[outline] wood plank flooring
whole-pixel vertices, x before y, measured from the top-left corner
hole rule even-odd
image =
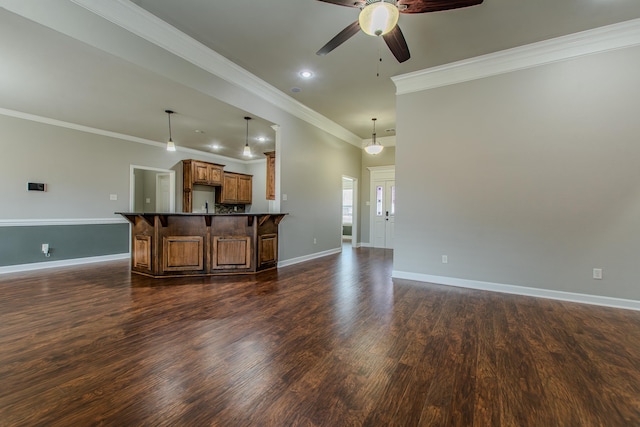
[[[0,426],[11,426],[481,426],[640,426],[640,312],[584,305],[390,279],[393,253],[389,250],[345,247],[344,253],[247,277],[152,279],[131,274],[126,261],[0,276]]]

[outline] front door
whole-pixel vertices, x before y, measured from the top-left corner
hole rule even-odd
[[[376,173],[372,171],[372,195],[373,203],[371,207],[372,213],[372,223],[371,242],[373,247],[392,249],[394,244],[395,195],[395,175],[394,171],[384,171],[384,173]]]

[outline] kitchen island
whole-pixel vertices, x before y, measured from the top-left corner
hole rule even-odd
[[[286,213],[244,213],[222,214],[188,213],[152,213],[116,212],[131,222],[131,272],[156,277],[252,273],[277,267],[278,258],[278,226]]]

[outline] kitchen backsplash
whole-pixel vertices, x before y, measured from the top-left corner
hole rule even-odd
[[[241,204],[240,205],[218,204],[216,202],[215,207],[215,213],[223,214],[234,213],[245,213],[245,205]]]

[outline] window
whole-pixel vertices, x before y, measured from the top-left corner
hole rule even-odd
[[[391,188],[391,212],[390,212],[392,216],[395,215],[395,185],[392,185]]]

